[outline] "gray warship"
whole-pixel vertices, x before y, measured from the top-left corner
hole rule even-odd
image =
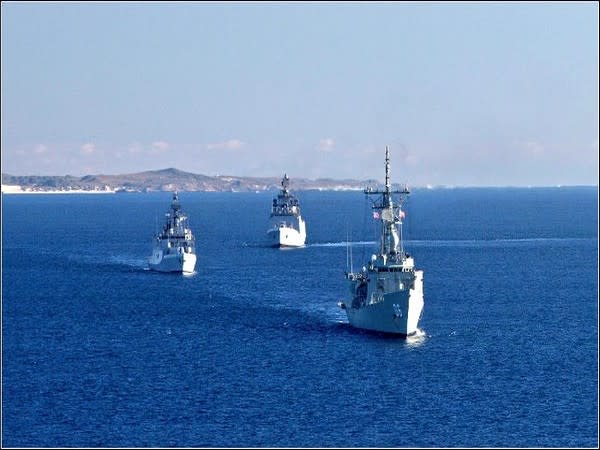
[[[409,192],[406,186],[399,190],[392,190],[390,178],[389,150],[386,145],[385,170],[385,186],[383,190],[365,189],[364,193],[368,196],[378,196],[372,203],[373,217],[381,221],[378,254],[373,254],[367,265],[357,272],[346,272],[345,276],[349,283],[350,299],[348,303],[342,301],[337,304],[345,310],[349,323],[358,328],[407,337],[416,334],[424,305],[423,286],[423,271],[415,268],[414,258],[404,251],[402,232],[402,220],[405,216],[401,206]]]
[[[305,245],[306,237],[306,225],[300,211],[300,204],[298,200],[289,190],[289,177],[285,173],[281,183],[282,189],[273,200],[271,212],[267,234],[270,246],[277,247],[301,247]]]
[[[149,269],[162,272],[172,272],[193,273],[196,265],[196,260],[195,239],[191,229],[189,227],[188,216],[182,211],[177,192],[174,192],[171,205],[170,212],[166,213],[166,222],[161,232],[155,236],[153,243],[153,250],[152,254],[148,259],[148,263]]]

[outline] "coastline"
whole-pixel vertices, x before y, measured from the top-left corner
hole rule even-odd
[[[4,196],[4,194],[114,194],[116,190],[85,190],[81,189],[63,190],[33,190],[29,188],[24,189],[18,185],[1,185],[1,192]]]
[[[25,187],[18,185],[9,185],[1,184],[1,195],[24,194],[108,194],[136,192],[172,192],[177,189],[139,190],[126,190],[121,187],[115,189],[107,187],[103,189],[42,189],[29,187]],[[434,186],[430,185],[413,187],[413,190],[441,190],[464,189],[541,189],[556,188],[560,189],[579,188],[589,188],[598,189],[598,185],[587,185],[581,184],[581,185],[527,186],[454,186],[444,185]],[[336,186],[332,187],[317,187],[305,189],[298,189],[299,192],[308,191],[362,191],[363,188],[350,187],[346,186]],[[183,190],[180,192],[229,192],[233,193],[244,192],[270,192],[270,190],[262,189],[258,190],[210,189],[204,189],[202,190]]]

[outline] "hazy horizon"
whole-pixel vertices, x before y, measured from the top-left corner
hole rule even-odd
[[[287,172],[290,178],[383,179],[385,145],[390,147],[392,181],[417,186],[598,186],[598,2],[473,3],[431,2],[339,3],[59,3],[2,2],[2,172],[10,175],[71,176],[128,174],[173,167],[186,172],[212,176],[275,177]]]
[[[170,168],[154,169],[145,171],[121,173],[91,173],[82,175],[62,174],[47,174],[43,175],[29,174],[17,175],[2,171],[3,175],[19,177],[32,177],[36,176],[43,177],[64,177],[71,176],[77,178],[82,178],[86,176],[122,176],[135,175],[141,173],[162,171],[174,169],[195,175],[200,175],[214,177],[249,178],[271,178],[278,179],[282,176],[280,174],[259,176],[251,176],[228,173],[209,175],[203,173],[189,172],[184,171],[175,167],[168,167]],[[440,188],[534,188],[563,187],[567,188],[574,187],[599,187],[599,183],[583,184],[568,184],[564,185],[560,184],[552,185],[513,185],[509,184],[501,185],[465,185],[433,184],[428,183],[426,184],[417,184],[408,186],[411,188],[423,189]],[[384,177],[372,177],[356,178],[346,177],[342,178],[328,177],[292,177],[292,183],[294,178],[315,181],[329,179],[340,182],[345,180],[358,182],[362,181],[373,180],[384,185]],[[404,185],[405,183],[401,181],[392,180],[392,185]]]

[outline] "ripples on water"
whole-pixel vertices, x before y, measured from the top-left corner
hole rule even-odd
[[[407,208],[406,246],[425,273],[425,305],[418,335],[401,339],[354,329],[336,304],[349,292],[343,277],[351,247],[356,267],[368,259],[375,245],[370,222],[363,234],[362,198],[348,193],[303,193],[309,240],[304,248],[284,251],[263,247],[260,237],[265,233],[271,195],[180,194],[183,208],[189,213],[198,242],[198,264],[192,277],[146,271],[156,211],[162,212],[171,197],[158,194],[119,196],[3,196],[3,445],[18,447],[150,447],[154,446],[203,447],[392,447],[597,446],[597,193],[584,189],[558,195],[554,192],[512,191],[512,197],[500,191],[455,192],[454,217],[444,210],[448,193],[416,193],[412,209]],[[480,195],[484,206],[467,214],[464,207]],[[510,207],[513,214],[503,226],[496,212]],[[230,210],[247,221],[232,227]],[[65,235],[75,216],[78,232]]]

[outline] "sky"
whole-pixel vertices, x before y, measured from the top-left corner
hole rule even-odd
[[[2,172],[14,175],[49,175],[124,174],[172,167],[193,173],[213,175],[297,177],[383,180],[385,147],[390,148],[392,181],[416,186],[435,185],[468,186],[598,185],[599,2],[213,2],[1,2],[1,154]]]

